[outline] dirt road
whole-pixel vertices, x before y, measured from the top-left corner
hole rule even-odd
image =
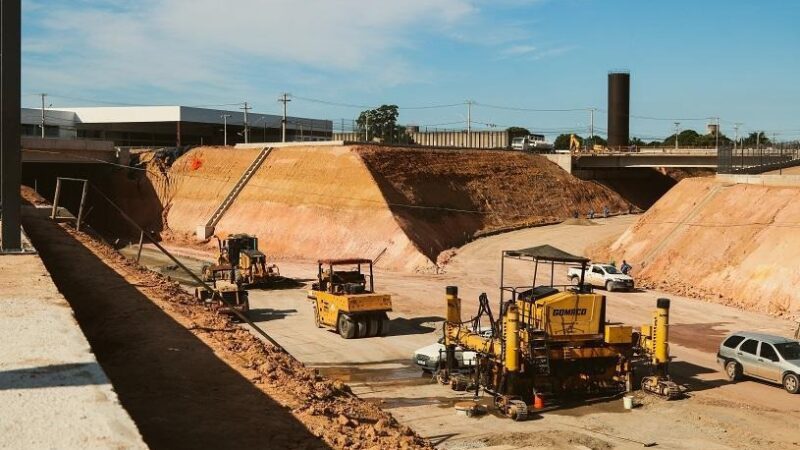
[[[640,442],[657,442],[661,448],[796,448],[800,441],[794,425],[800,416],[800,397],[789,395],[780,388],[751,380],[730,385],[716,365],[715,352],[722,335],[741,328],[791,336],[792,322],[654,291],[608,294],[608,319],[635,325],[648,323],[658,297],[672,298],[671,335],[672,370],[678,381],[693,391],[689,399],[668,402],[641,396],[642,407],[626,412],[618,399],[559,409],[522,424],[491,416],[469,420],[455,415],[452,405],[465,396],[433,383],[414,367],[410,357],[414,349],[434,342],[439,336],[444,306],[444,286],[459,285],[466,315],[475,310],[479,293],[487,291],[494,307],[497,303],[501,250],[523,248],[546,243],[580,255],[589,244],[621,234],[633,221],[632,216],[596,220],[597,226],[558,225],[521,230],[474,241],[458,250],[441,275],[376,272],[376,288],[392,294],[395,310],[391,315],[394,330],[389,337],[345,341],[330,331],[315,328],[309,303],[302,289],[251,292],[253,317],[296,358],[348,383],[362,397],[372,399],[426,437],[447,448],[471,448],[507,444],[515,448],[539,447],[574,448],[581,445],[589,448],[640,447]],[[283,274],[306,280],[315,273],[313,263],[280,263]],[[530,283],[531,266],[521,263],[505,267],[509,276]],[[565,274],[556,271],[557,280]]]

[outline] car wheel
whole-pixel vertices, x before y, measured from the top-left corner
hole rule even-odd
[[[796,374],[790,373],[785,375],[783,381],[783,386],[787,392],[793,394],[797,394],[800,390],[800,377]]]
[[[736,381],[741,379],[742,372],[742,368],[740,364],[733,360],[731,360],[726,363],[725,367],[725,371],[727,376],[730,381]]]
[[[613,292],[613,284],[611,281],[607,281],[609,282],[606,282],[605,287],[606,291],[611,292]]]

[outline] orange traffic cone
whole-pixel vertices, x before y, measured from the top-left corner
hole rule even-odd
[[[534,400],[533,405],[534,409],[543,409],[544,407],[544,401],[542,397],[536,393],[534,395]]]

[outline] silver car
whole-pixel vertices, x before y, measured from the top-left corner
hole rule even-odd
[[[720,345],[717,360],[724,368],[726,374],[731,381],[738,380],[745,376],[783,385],[786,391],[796,395],[800,390],[800,342],[783,337],[749,332],[736,332],[727,336]]]

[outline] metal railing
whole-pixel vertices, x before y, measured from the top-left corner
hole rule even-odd
[[[779,144],[774,146],[759,148],[736,148],[728,147],[718,149],[718,173],[725,174],[757,174],[789,167],[800,165],[800,147]]]

